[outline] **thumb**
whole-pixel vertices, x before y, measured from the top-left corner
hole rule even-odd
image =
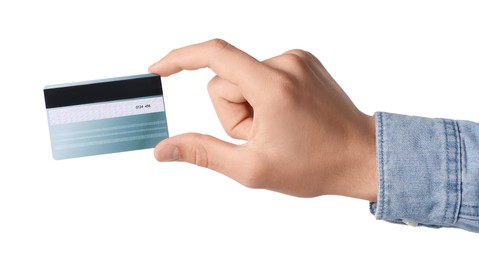
[[[236,180],[235,171],[241,168],[242,157],[241,154],[245,152],[236,145],[229,143],[223,141],[208,135],[204,135],[195,133],[189,133],[168,138],[160,142],[155,148],[155,157],[159,162],[172,161],[181,161],[191,163],[199,166],[204,167],[226,174]]]

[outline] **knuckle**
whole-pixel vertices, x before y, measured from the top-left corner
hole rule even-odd
[[[224,128],[227,134],[232,138],[240,140],[248,140],[249,129],[246,129],[247,127],[248,126],[240,125],[242,123],[237,123],[234,125],[229,125],[225,127]]]
[[[222,39],[216,38],[209,41],[209,44],[214,50],[219,51],[227,48],[231,45],[229,43]]]
[[[296,54],[290,53],[288,53],[284,55],[285,63],[291,70],[304,69],[307,67],[307,60],[303,57]]]
[[[218,88],[218,82],[219,78],[216,76],[214,77],[208,82],[207,89],[209,94],[212,95],[216,93]]]
[[[236,139],[245,139],[244,133],[236,126],[238,125],[230,125],[232,126],[228,126],[225,130],[228,135],[229,136]]]
[[[301,61],[304,64],[313,64],[323,67],[323,66],[320,60],[314,55],[310,52],[304,50],[298,49],[294,49],[289,51],[288,50],[285,54],[290,56],[293,58],[297,58],[297,62]],[[296,56],[294,57],[292,57],[292,56]]]
[[[309,59],[313,56],[312,55],[310,52],[300,49],[293,49],[288,51],[284,54],[291,54],[299,58],[304,59]]]
[[[301,50],[291,50],[282,55],[285,60],[284,61],[285,65],[289,71],[290,71],[294,72],[298,74],[298,76],[304,76],[313,68],[309,67],[313,64],[317,63],[317,62],[314,56],[308,52]]]
[[[190,147],[191,151],[188,153],[192,155],[191,160],[191,162],[198,166],[208,168],[209,166],[209,159],[207,151],[205,147],[199,143],[198,143]],[[201,134],[200,139],[204,139],[206,138],[203,134],[202,136]]]

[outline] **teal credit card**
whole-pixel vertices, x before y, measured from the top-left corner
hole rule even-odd
[[[52,153],[54,159],[63,159],[152,148],[160,141],[168,137],[168,133],[161,79],[158,75],[152,74],[139,75],[90,81],[45,86],[44,92],[50,135]]]

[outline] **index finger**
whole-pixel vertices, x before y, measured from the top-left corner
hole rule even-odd
[[[239,86],[247,99],[246,94],[263,89],[267,84],[268,74],[271,69],[249,55],[223,40],[217,39],[177,49],[171,52],[158,62],[150,66],[149,72],[158,74],[162,76],[168,76],[183,70],[193,70],[208,67],[221,78]]]

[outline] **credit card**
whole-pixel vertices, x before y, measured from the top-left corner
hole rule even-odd
[[[161,80],[160,76],[153,74],[144,74],[131,76],[45,86],[44,95],[49,127],[52,154],[54,159],[63,159],[152,148],[160,141],[168,137],[168,131]]]

